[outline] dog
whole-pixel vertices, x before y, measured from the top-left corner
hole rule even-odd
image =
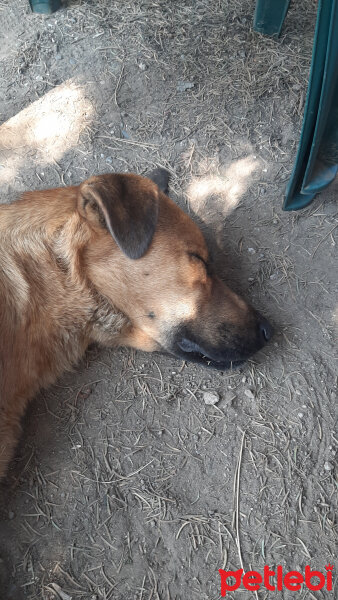
[[[77,186],[24,193],[18,201],[0,208],[0,478],[5,475],[21,432],[21,418],[29,401],[39,390],[52,384],[62,373],[77,363],[89,345],[94,342],[107,346],[125,346],[149,352],[158,351],[209,367],[224,370],[239,364],[261,348],[271,337],[272,329],[268,321],[225,285],[212,270],[207,247],[201,229],[167,196],[168,172],[158,168],[146,177],[133,174],[110,174],[94,176]]]

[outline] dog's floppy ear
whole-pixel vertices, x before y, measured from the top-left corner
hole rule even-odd
[[[106,174],[108,175],[95,176],[85,181],[79,188],[78,209],[81,215],[86,218],[93,228],[107,228],[110,233],[124,254],[132,259],[137,259],[142,257],[148,249],[154,234],[158,218],[159,188],[151,181],[141,176],[124,174]]]

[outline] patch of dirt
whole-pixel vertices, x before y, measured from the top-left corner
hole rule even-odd
[[[218,373],[161,356],[91,348],[80,366],[31,403],[16,460],[0,490],[0,558],[1,600],[109,599],[166,600],[215,599],[220,597],[219,568],[262,571],[265,564],[303,571],[306,564],[323,571],[326,563],[334,563],[336,551],[335,512],[336,394],[337,390],[334,336],[338,317],[335,266],[337,226],[336,183],[318,197],[311,207],[298,213],[283,213],[281,203],[298,144],[311,56],[316,3],[308,0],[292,4],[279,41],[255,34],[252,29],[254,3],[250,0],[190,0],[180,3],[169,0],[123,2],[104,0],[74,2],[47,18],[31,14],[27,0],[0,1],[0,29],[3,42],[0,51],[0,182],[2,202],[12,201],[23,190],[78,183],[91,174],[114,171],[144,172],[158,164],[171,170],[171,195],[200,223],[211,246],[220,274],[275,324],[274,342],[239,371]],[[220,396],[218,404],[205,405],[203,393],[208,390]],[[308,593],[305,587],[298,598],[329,598],[328,592]],[[287,598],[287,592],[276,592],[274,598]],[[255,598],[268,597],[263,588]]]

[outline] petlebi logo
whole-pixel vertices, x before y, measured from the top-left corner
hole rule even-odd
[[[333,565],[329,564],[325,566],[326,573],[318,570],[312,570],[310,566],[306,564],[304,574],[295,570],[285,572],[282,566],[278,565],[275,570],[271,569],[268,565],[264,566],[263,575],[257,571],[247,571],[245,574],[242,568],[236,571],[227,571],[219,569],[221,580],[221,596],[225,597],[228,591],[232,592],[238,589],[241,585],[246,589],[250,591],[258,591],[263,585],[267,591],[281,591],[285,589],[292,591],[296,591],[301,590],[303,585],[312,591],[325,589],[332,592],[332,577]]]

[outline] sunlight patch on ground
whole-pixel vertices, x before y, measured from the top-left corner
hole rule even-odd
[[[223,216],[230,214],[239,203],[242,197],[252,183],[252,174],[259,169],[260,163],[256,158],[252,156],[247,157],[235,161],[225,169],[223,173],[215,175],[208,175],[192,181],[188,188],[187,193],[191,207],[203,219],[210,211],[210,208]]]
[[[7,183],[14,179],[21,166],[27,167],[27,163],[31,162],[33,166],[48,164],[61,158],[64,153],[78,144],[80,134],[89,123],[93,114],[93,107],[90,101],[85,97],[83,89],[69,80],[52,90],[0,126],[0,183]]]
[[[193,179],[187,190],[187,194],[190,207],[206,226],[211,226],[213,230],[216,243],[221,246],[224,230],[224,218],[228,217],[239,204],[244,195],[252,184],[254,179],[262,168],[262,163],[252,154],[247,157],[235,160],[226,167],[215,167],[213,174],[213,168],[207,175]]]

